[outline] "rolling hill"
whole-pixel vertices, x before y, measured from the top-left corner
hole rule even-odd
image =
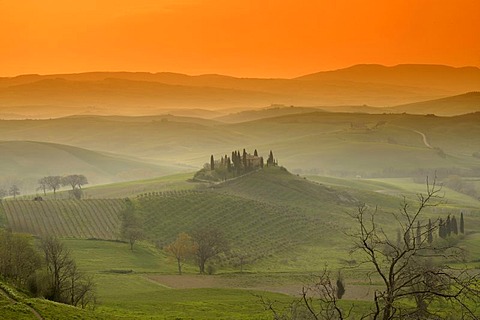
[[[37,186],[37,180],[41,177],[52,175],[82,174],[86,176],[90,184],[97,184],[137,179],[141,177],[148,178],[183,170],[173,165],[165,165],[148,163],[129,157],[102,152],[97,152],[81,148],[66,145],[43,142],[29,141],[0,141],[0,161],[2,165],[0,169],[0,185],[4,185],[7,190],[11,183],[21,184],[22,193],[33,192]]]
[[[337,113],[317,111],[308,113],[302,112],[238,123],[224,124],[215,121],[183,117],[108,117],[88,116],[43,120],[0,120],[0,135],[7,140],[41,140],[58,144],[65,144],[102,153],[106,152],[129,157],[146,162],[175,167],[199,168],[208,161],[208,155],[213,154],[216,158],[232,150],[245,148],[251,152],[255,149],[265,156],[272,149],[280,163],[295,172],[348,177],[411,177],[426,169],[455,174],[477,176],[480,164],[474,154],[480,151],[480,128],[479,113],[452,117],[445,117],[403,114],[379,114]]]
[[[182,108],[200,108],[212,110],[236,108],[247,109],[263,107],[273,104],[305,106],[369,105],[376,107],[392,106],[438,98],[480,90],[480,69],[472,67],[458,68],[430,65],[402,65],[391,67],[375,65],[358,65],[349,68],[312,74],[293,79],[265,79],[237,78],[219,75],[209,75],[191,76],[181,74],[161,73],[99,72],[76,74],[40,75],[27,75],[10,78],[0,78],[0,113],[6,116],[43,117],[49,113],[53,116],[67,115],[83,113],[136,115],[161,113],[167,110]]]
[[[431,114],[448,116],[465,114],[477,112],[480,112],[480,92],[471,92],[463,94],[445,98],[420,102],[396,106],[389,109],[398,112],[404,112],[412,114]]]

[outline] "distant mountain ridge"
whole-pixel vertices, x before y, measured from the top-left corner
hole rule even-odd
[[[412,114],[432,114],[448,116],[454,114],[458,115],[476,112],[480,111],[480,92],[476,91],[459,95],[438,99],[425,101],[397,106],[390,109],[399,112],[404,112]]]
[[[61,115],[95,112],[99,114],[157,114],[165,110],[170,110],[179,108],[217,110],[236,108],[240,111],[253,108],[260,108],[275,104],[306,106],[368,105],[375,107],[389,107],[422,101],[442,98],[467,92],[480,90],[480,69],[475,67],[464,67],[460,68],[432,65],[401,65],[390,67],[375,65],[358,65],[347,68],[331,71],[325,71],[291,79],[238,78],[220,75],[204,75],[192,76],[174,73],[116,72],[93,72],[74,74],[36,75],[25,75],[9,78],[0,78],[0,113],[21,114],[35,113],[38,106],[55,116],[55,110],[63,109]]]

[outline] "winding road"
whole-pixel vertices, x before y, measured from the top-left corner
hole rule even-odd
[[[428,141],[426,135],[422,132],[415,130],[412,129],[412,131],[422,136],[423,142],[427,148],[432,149],[434,148],[428,143]]]

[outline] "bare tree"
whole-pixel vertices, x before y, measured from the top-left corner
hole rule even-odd
[[[463,251],[453,245],[451,239],[442,239],[432,240],[433,231],[437,230],[441,224],[437,221],[433,223],[427,219],[422,219],[422,214],[426,208],[437,205],[442,198],[439,194],[442,189],[436,185],[435,179],[431,185],[427,179],[427,193],[418,195],[418,206],[411,207],[405,199],[399,212],[392,215],[396,224],[386,232],[378,222],[378,208],[370,209],[365,205],[361,205],[353,216],[357,223],[358,229],[350,234],[355,244],[354,252],[359,251],[365,259],[359,263],[364,266],[369,266],[371,271],[366,274],[371,280],[380,281],[383,288],[374,291],[374,307],[366,314],[362,315],[361,319],[380,319],[384,320],[399,319],[479,319],[480,291],[478,273],[460,264],[464,258]],[[344,319],[349,317],[350,312],[344,313],[338,303],[343,284],[340,276],[335,287],[327,270],[323,271],[318,281],[311,281],[312,285],[302,288],[302,298],[281,309],[273,302],[260,297],[265,309],[270,310],[276,320],[297,319]],[[452,262],[457,262],[460,267],[456,268],[452,267]]]
[[[192,233],[192,237],[197,247],[197,249],[195,253],[195,257],[201,274],[205,274],[205,265],[207,261],[211,259],[228,250],[228,243],[224,235],[220,230],[211,228],[205,228],[201,229],[197,229]]]
[[[78,187],[80,190],[83,185],[88,184],[88,180],[87,179],[84,175],[74,174],[73,175],[69,175],[62,178],[62,185],[67,186],[69,186],[74,190]]]
[[[169,253],[174,256],[177,261],[179,275],[183,274],[182,273],[182,266],[186,259],[192,256],[198,249],[196,244],[194,243],[192,238],[186,233],[183,232],[178,235],[176,240],[172,243],[165,247],[165,251]]]
[[[42,190],[45,197],[46,195],[46,191],[48,188],[47,177],[44,177],[38,180],[39,188],[38,186],[37,190]]]
[[[429,245],[428,240],[431,227],[435,229],[437,224],[432,225],[419,223],[424,209],[438,203],[440,189],[435,182],[429,184],[427,179],[427,193],[418,195],[418,205],[412,209],[405,199],[399,213],[393,214],[394,218],[401,230],[401,240],[398,244],[377,222],[377,209],[369,210],[366,205],[361,205],[354,217],[357,222],[358,230],[352,235],[355,242],[356,249],[363,253],[365,258],[363,262],[373,267],[370,277],[379,278],[383,284],[384,289],[375,291],[374,300],[375,308],[367,317],[374,319],[384,319],[414,318],[416,319],[439,318],[438,311],[430,307],[433,302],[438,302],[445,308],[441,311],[445,314],[452,310],[458,313],[460,308],[463,315],[461,319],[468,318],[476,319],[475,311],[471,308],[476,305],[468,302],[479,297],[477,277],[464,268],[455,270],[447,264],[447,261],[460,261],[462,257],[460,252],[446,241],[436,243]],[[415,306],[409,307],[408,301],[415,301]]]
[[[71,259],[69,251],[58,239],[51,236],[47,236],[41,240],[41,248],[45,257],[46,265],[50,280],[50,284],[49,287],[50,291],[46,298],[59,302],[69,302],[65,296],[65,293],[68,289],[69,279],[73,268],[75,268],[75,262]]]
[[[61,187],[62,183],[62,177],[60,176],[48,176],[43,178],[42,178],[47,186],[48,189],[53,191],[54,195],[55,199],[56,197],[56,191]]]
[[[41,240],[41,248],[45,256],[47,270],[49,282],[47,290],[46,297],[54,301],[71,304],[77,306],[85,307],[88,304],[95,301],[95,286],[92,278],[86,275],[78,270],[74,260],[71,258],[69,250],[56,238],[48,236]]]
[[[11,186],[9,190],[9,194],[14,197],[14,200],[18,194],[19,195],[20,195],[20,191],[19,187],[15,184]]]

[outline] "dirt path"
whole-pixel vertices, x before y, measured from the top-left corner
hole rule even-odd
[[[1,287],[0,289],[0,294],[3,295],[13,304],[21,303],[24,306],[29,309],[30,312],[39,320],[44,320],[44,318],[32,307],[26,304],[20,302],[15,299],[11,296],[4,290]]]
[[[292,282],[277,284],[271,281],[263,281],[259,279],[252,279],[248,277],[234,277],[191,275],[147,275],[147,279],[164,287],[175,289],[219,288],[224,288],[247,290],[265,291],[284,294],[292,296],[300,296],[302,292],[303,283],[297,282]],[[377,287],[365,285],[353,284],[347,284],[347,288],[344,299],[353,300],[372,301],[374,291]]]
[[[422,136],[423,142],[427,148],[432,149],[434,148],[429,144],[429,143],[425,134],[422,132],[415,130],[411,130],[414,132]]]

